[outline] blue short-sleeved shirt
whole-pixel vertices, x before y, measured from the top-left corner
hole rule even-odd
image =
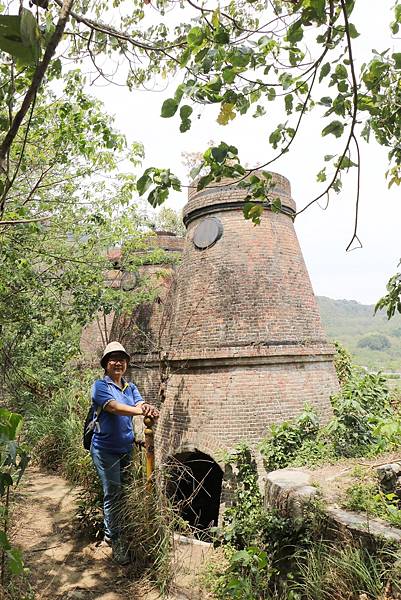
[[[129,452],[133,449],[134,435],[132,417],[113,414],[103,410],[107,404],[113,400],[133,407],[143,400],[137,388],[134,384],[123,381],[123,389],[119,388],[110,377],[106,376],[102,379],[96,380],[92,387],[91,395],[95,410],[99,405],[103,408],[99,415],[92,440],[93,447],[115,454],[120,454]]]

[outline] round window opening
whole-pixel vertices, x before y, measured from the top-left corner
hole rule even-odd
[[[193,242],[196,248],[203,250],[208,248],[215,244],[221,237],[223,233],[223,226],[221,222],[218,218],[214,217],[208,217],[202,221],[195,229],[193,237]]]

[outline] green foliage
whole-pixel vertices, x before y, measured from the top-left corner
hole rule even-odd
[[[134,166],[144,154],[139,143],[127,148],[124,137],[114,129],[112,119],[105,114],[102,105],[84,91],[84,76],[77,70],[70,70],[59,84],[64,94],[58,99],[52,91],[37,94],[35,108],[25,137],[16,139],[10,157],[10,164],[19,164],[14,176],[12,197],[4,199],[3,217],[11,222],[22,220],[19,224],[2,228],[0,235],[0,369],[13,404],[18,410],[25,405],[32,393],[44,398],[64,384],[64,365],[79,354],[79,341],[82,327],[91,322],[101,310],[106,315],[114,312],[117,316],[154,297],[155,291],[144,278],[137,277],[137,287],[128,294],[122,289],[105,285],[104,272],[111,267],[107,252],[127,239],[130,252],[138,261],[124,259],[122,269],[136,273],[145,256],[150,263],[161,249],[151,248],[144,220],[131,200],[135,187],[135,177],[120,171],[120,161],[129,159]],[[0,80],[7,87],[12,77],[11,65],[7,65],[0,73]],[[0,120],[8,115],[7,104],[0,108]]]
[[[232,505],[225,510],[223,527],[216,529],[216,544],[223,544],[224,560],[217,565],[209,575],[206,582],[216,598],[223,600],[236,599],[247,600],[276,598],[279,588],[287,585],[279,580],[279,576],[284,576],[285,571],[290,570],[288,561],[297,544],[305,542],[305,527],[294,526],[293,522],[265,509],[259,489],[256,465],[251,450],[244,444],[240,444],[232,453],[225,457],[226,464],[234,468]]]
[[[234,496],[231,508],[227,508],[224,514],[224,526],[222,532],[224,542],[239,548],[243,548],[253,543],[257,529],[257,524],[265,517],[262,508],[262,500],[258,484],[258,479],[256,465],[249,447],[245,444],[237,446],[235,451],[225,457],[226,464],[235,467],[236,472],[234,476],[235,480]]]
[[[223,542],[223,552],[209,568],[209,572],[204,576],[205,584],[217,600],[330,600],[334,598],[341,600],[358,600],[365,593],[370,600],[378,600],[383,597],[384,591],[396,593],[400,592],[399,554],[396,550],[379,544],[375,550],[368,550],[349,540],[330,542],[325,539],[325,526],[316,507],[311,507],[301,526],[262,509],[257,487],[257,476],[251,452],[242,444],[228,459],[229,464],[237,468],[233,489],[234,495],[233,516],[223,528],[218,539]],[[354,501],[360,506],[378,490],[371,487],[367,493],[354,493]],[[243,534],[243,521],[247,521],[246,540]],[[239,536],[232,535],[237,523],[239,527]],[[231,529],[228,537],[224,536],[227,525]]]
[[[336,353],[334,359],[334,364],[336,372],[340,385],[345,384],[349,379],[351,375],[352,371],[352,361],[350,353],[338,342],[334,342],[336,350]]]
[[[130,480],[127,485],[121,502],[119,516],[122,527],[122,534],[135,567],[136,572],[156,583],[163,596],[168,590],[171,584],[173,573],[171,562],[174,533],[178,530],[181,520],[169,501],[165,492],[166,480],[157,468],[153,477],[153,487],[148,485],[146,471],[146,460],[144,454],[140,449],[135,449],[134,454],[134,460]]]
[[[167,207],[162,207],[160,211],[152,218],[152,225],[156,231],[164,231],[174,233],[180,237],[185,237],[186,229],[182,219],[182,214],[179,212]]]
[[[222,573],[212,573],[213,580],[208,582],[216,598],[220,600],[228,600],[232,599],[243,600],[267,599],[271,598],[269,590],[269,586],[274,571],[271,565],[270,558],[267,552],[254,546],[249,547],[249,548],[237,551],[233,550],[226,552],[226,557],[228,564],[227,569]]]
[[[342,456],[361,456],[374,450],[378,440],[374,434],[374,429],[379,419],[386,415],[391,416],[391,410],[388,389],[384,378],[380,375],[366,374],[361,376],[358,372],[354,372],[347,382],[343,385],[341,392],[332,398],[334,418],[327,427],[327,431],[333,442],[337,455]]]
[[[41,33],[36,20],[32,12],[23,7],[21,12],[18,16],[10,15],[0,15],[0,50],[10,54],[16,61],[18,66],[23,67],[29,65],[36,64],[40,58],[41,50]]]
[[[39,403],[35,398],[26,408],[29,418],[27,423],[28,427],[26,434],[29,442],[32,446],[34,455],[43,467],[58,470],[75,483],[79,484],[85,481],[86,475],[86,465],[91,465],[91,460],[87,453],[82,446],[82,426],[90,404],[90,388],[97,374],[93,372],[71,371],[64,373],[64,386],[59,388],[45,403]]]
[[[316,448],[315,438],[319,430],[319,421],[317,416],[311,406],[306,405],[303,411],[297,419],[293,421],[287,421],[277,425],[272,425],[268,436],[260,443],[260,450],[264,458],[266,469],[270,471],[284,467],[291,463],[298,455],[301,448],[304,454],[308,446]]]
[[[343,506],[350,510],[366,513],[368,516],[381,518],[388,522],[395,527],[401,527],[401,500],[394,492],[386,492],[381,489],[377,479],[369,473],[365,472],[354,476],[354,481],[346,488],[343,500]]]
[[[361,338],[358,342],[358,347],[364,348],[367,347],[373,350],[378,350],[380,351],[390,347],[391,345],[390,341],[386,336],[379,334],[372,334]]]
[[[151,188],[152,188],[147,197],[148,202],[155,208],[161,204],[167,199],[170,189],[177,191],[181,191],[181,185],[177,177],[171,173],[170,169],[159,169],[152,167],[147,169],[138,180],[136,185],[139,195],[141,196]]]
[[[389,392],[385,379],[379,374],[367,374],[351,368],[348,354],[340,347],[338,351],[337,368],[344,382],[339,393],[331,398],[334,416],[325,427],[320,427],[318,417],[311,407],[307,406],[297,419],[272,426],[267,436],[261,441],[260,448],[266,467],[269,471],[289,466],[316,465],[333,462],[343,457],[372,455],[397,446],[401,441],[401,433],[400,418],[391,405]]]
[[[380,299],[377,303],[375,307],[375,312],[385,309],[387,314],[388,319],[390,319],[397,313],[401,313],[401,273],[397,273],[390,278],[386,286],[387,290],[387,294]]]
[[[27,448],[24,444],[19,443],[19,435],[22,423],[22,416],[11,412],[4,408],[0,408],[0,500],[1,504],[0,517],[2,521],[0,531],[1,575],[1,583],[5,582],[5,575],[4,568],[6,563],[9,572],[13,575],[19,575],[23,573],[24,566],[21,552],[12,546],[8,538],[9,518],[9,503],[10,499],[9,492],[11,487],[18,484],[29,462],[29,456]]]

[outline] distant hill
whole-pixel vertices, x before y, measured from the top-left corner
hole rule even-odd
[[[319,305],[322,321],[329,338],[341,342],[353,355],[356,363],[372,369],[401,372],[401,315],[395,315],[389,322],[384,311],[374,315],[374,305],[364,305],[352,300],[337,300],[318,296],[317,300]]]

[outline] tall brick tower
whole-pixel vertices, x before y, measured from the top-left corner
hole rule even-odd
[[[219,463],[220,450],[230,450],[243,439],[255,448],[270,424],[292,418],[301,412],[306,401],[313,405],[324,421],[328,419],[331,411],[329,397],[339,388],[333,364],[333,351],[323,332],[317,305],[293,225],[295,209],[288,179],[273,173],[274,195],[280,198],[283,211],[274,214],[266,205],[259,227],[244,219],[242,210],[246,192],[229,182],[197,192],[191,191],[183,213],[187,232],[181,264],[177,272],[174,300],[171,304],[170,328],[163,342],[164,356],[169,372],[165,398],[156,435],[157,456],[163,461],[170,456],[180,457],[183,463],[206,456]]]

